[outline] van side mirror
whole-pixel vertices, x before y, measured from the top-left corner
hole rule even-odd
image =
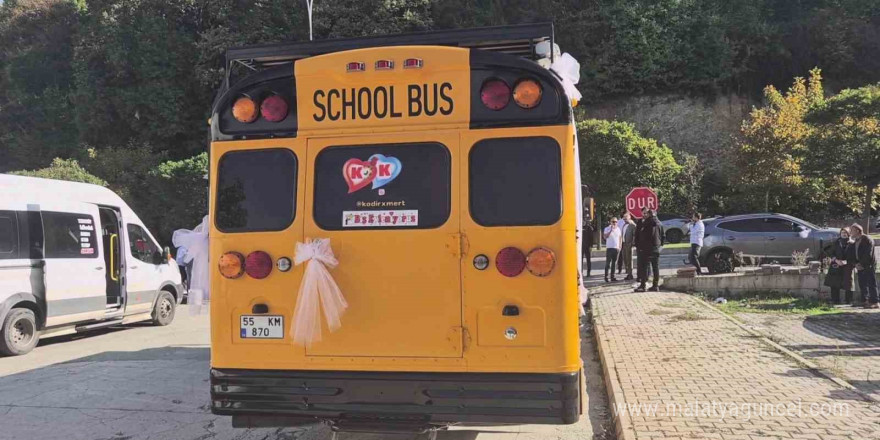
[[[164,256],[166,261],[168,261],[172,260],[172,256],[170,247],[166,246],[165,248],[164,246]]]

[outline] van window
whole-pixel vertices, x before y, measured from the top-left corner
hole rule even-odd
[[[479,224],[485,226],[509,226],[550,225],[556,223],[561,216],[561,155],[559,145],[554,139],[547,137],[487,139],[480,141],[473,146],[469,159],[469,202],[471,217]]]
[[[401,229],[418,229],[435,228],[445,223],[450,215],[451,162],[449,150],[440,143],[406,144],[357,146],[342,146],[326,148],[318,154],[315,164],[315,176],[314,219],[317,225],[326,230]]]
[[[19,258],[18,245],[17,219],[14,211],[0,211],[0,259],[12,259]]]
[[[297,171],[297,159],[292,151],[285,149],[259,150],[231,152],[224,155],[220,160],[218,167],[218,177],[216,219],[216,227],[224,232],[280,231],[286,229],[293,221],[295,214]]]
[[[98,253],[94,220],[90,215],[70,213],[43,211],[42,216],[45,239],[45,258],[98,258]]]
[[[142,227],[132,224],[127,224],[127,232],[131,255],[135,258],[143,262],[153,264],[153,256],[159,251],[159,247],[153,241]]]

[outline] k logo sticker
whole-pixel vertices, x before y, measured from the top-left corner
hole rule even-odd
[[[343,174],[349,189],[348,193],[351,194],[371,184],[373,189],[377,189],[388,184],[396,178],[400,173],[402,169],[402,164],[396,157],[389,157],[379,154],[374,154],[366,161],[353,158],[346,161],[343,167]]]

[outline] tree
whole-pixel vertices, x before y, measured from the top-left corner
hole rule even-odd
[[[831,176],[845,176],[864,188],[864,202],[862,212],[865,222],[866,231],[870,229],[870,219],[875,190],[880,182],[880,84],[854,89],[847,89],[835,96],[813,106],[806,115],[805,121],[815,128],[808,142],[809,150],[807,167],[816,172]]]
[[[623,122],[599,120],[587,120],[577,124],[580,153],[582,180],[591,195],[597,199],[602,213],[607,216],[620,214],[624,209],[624,200],[627,194],[633,187],[644,186],[650,187],[657,191],[661,207],[673,200],[673,188],[682,168],[675,160],[672,150],[655,140],[643,137],[637,132],[632,124]]]
[[[781,206],[780,197],[805,184],[805,178],[801,171],[801,154],[805,147],[805,139],[809,136],[811,128],[803,122],[803,117],[810,106],[817,105],[824,100],[820,69],[812,69],[808,83],[804,78],[795,78],[794,83],[784,95],[771,85],[765,88],[764,93],[766,104],[760,108],[754,108],[741,127],[742,140],[736,148],[734,154],[734,160],[739,173],[739,182],[746,190],[761,193],[763,197],[763,210],[767,212],[771,211],[771,194],[776,197],[773,201],[773,208],[789,210],[790,206]]]
[[[49,167],[31,171],[16,171],[9,174],[50,179],[89,183],[107,187],[107,182],[100,178],[89,173],[74,159],[67,159],[55,158]]]

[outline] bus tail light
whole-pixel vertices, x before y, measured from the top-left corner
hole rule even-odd
[[[529,252],[526,258],[526,266],[530,273],[537,276],[542,277],[549,275],[553,270],[556,263],[556,259],[554,253],[549,249],[542,247],[538,247]]]
[[[271,95],[264,99],[261,104],[260,109],[261,114],[267,121],[274,122],[280,122],[288,115],[288,104],[280,95]]]
[[[526,258],[522,251],[514,247],[506,247],[497,254],[495,263],[498,271],[503,275],[509,277],[514,277],[520,274],[524,269],[526,265]]]
[[[251,278],[258,279],[266,278],[271,272],[274,265],[272,258],[266,252],[260,251],[254,251],[249,254],[245,260],[245,271]]]
[[[235,119],[243,123],[250,123],[256,120],[259,115],[257,104],[254,100],[246,96],[244,96],[237,99],[233,105],[232,112]]]
[[[241,277],[244,273],[244,256],[237,252],[225,252],[219,259],[219,271],[225,278],[234,279]]]
[[[525,109],[530,109],[535,107],[540,103],[542,95],[542,89],[539,83],[532,79],[524,79],[519,81],[518,81],[514,88],[513,97],[518,106]]]
[[[488,79],[482,86],[480,92],[481,100],[486,107],[492,110],[500,110],[506,107],[509,103],[511,92],[510,87],[503,80],[497,79]]]

